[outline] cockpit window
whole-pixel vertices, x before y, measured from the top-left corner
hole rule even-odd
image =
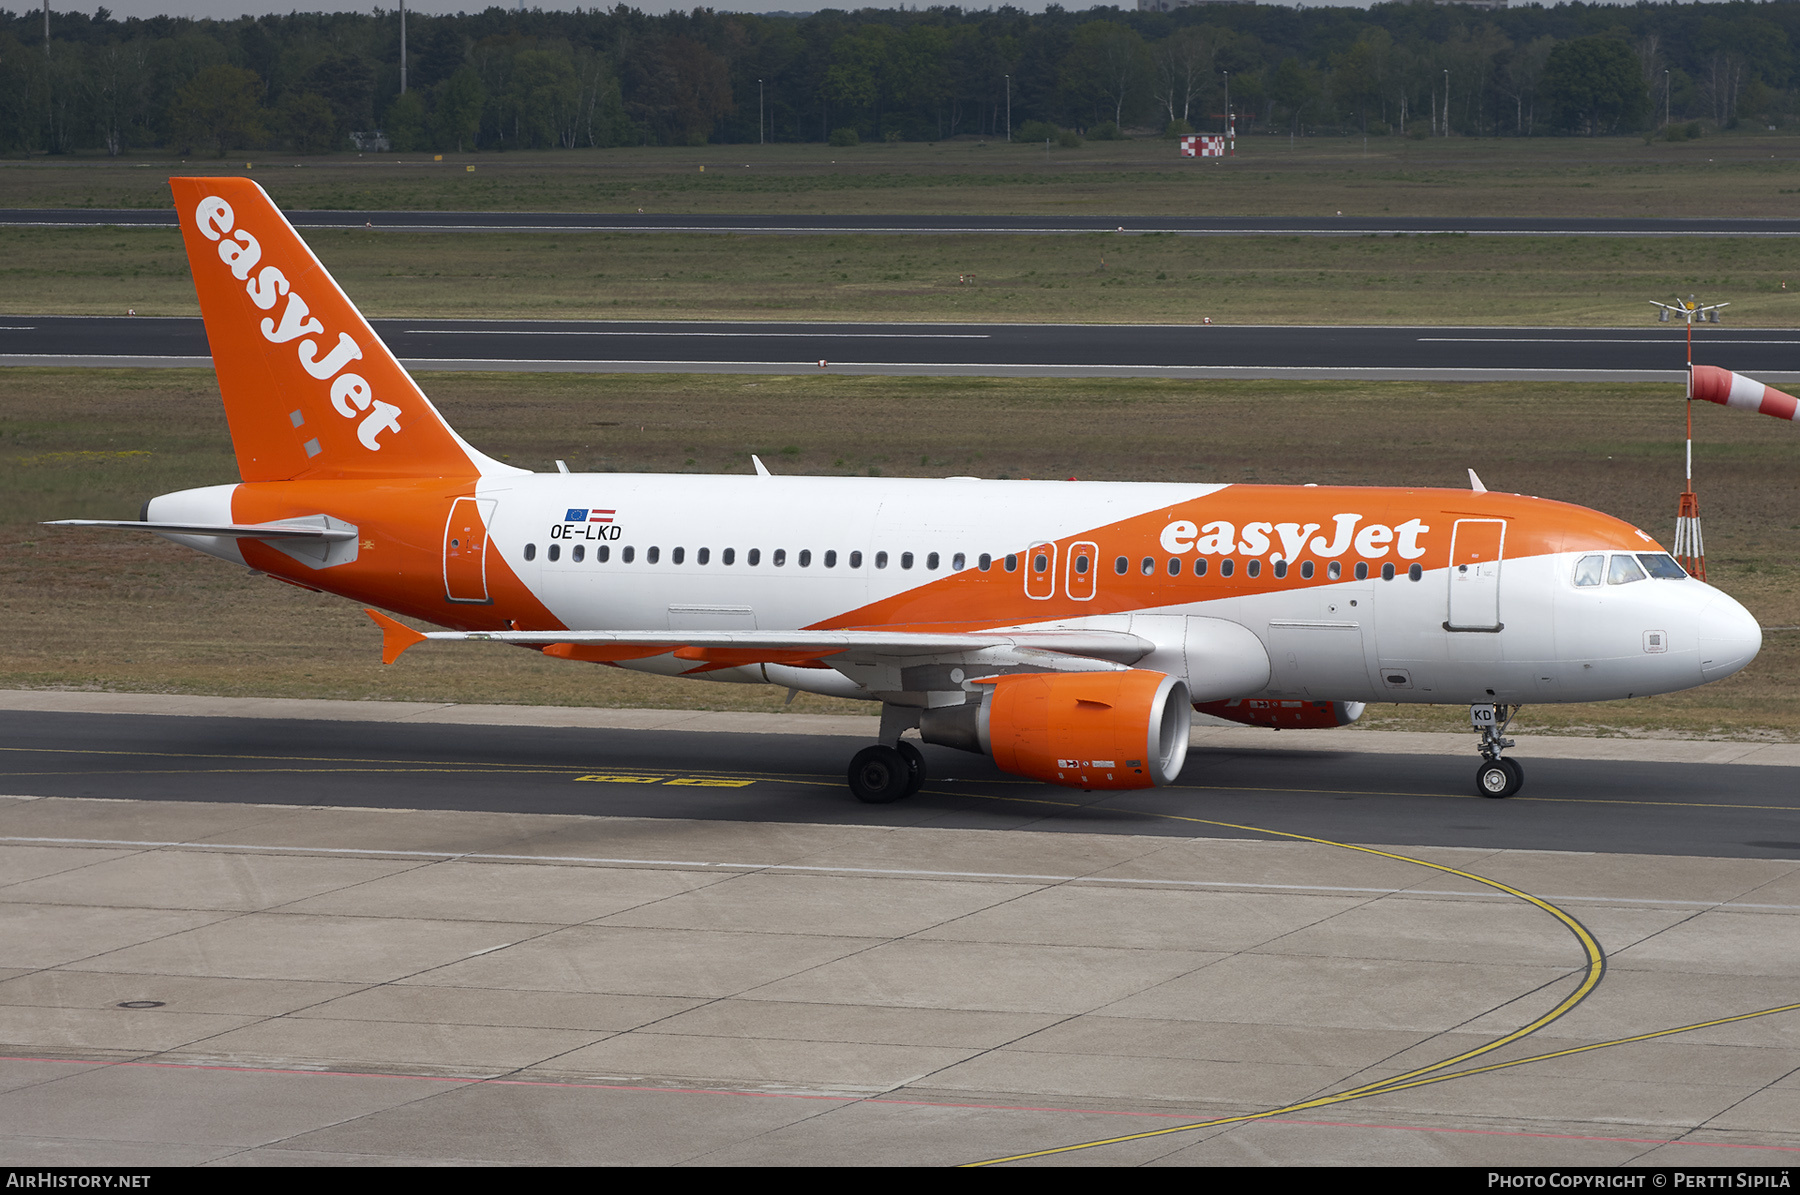
[[[1577,587],[1587,587],[1598,586],[1603,583],[1605,570],[1605,555],[1594,554],[1581,557],[1575,567],[1574,582]]]
[[[1645,572],[1631,555],[1616,554],[1611,557],[1611,562],[1608,574],[1608,584],[1619,585],[1645,580]]]
[[[1636,556],[1653,579],[1684,579],[1689,575],[1670,555],[1659,553],[1641,553]]]

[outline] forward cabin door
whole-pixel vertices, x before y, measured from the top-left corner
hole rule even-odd
[[[490,603],[485,567],[489,537],[488,529],[497,501],[462,497],[454,501],[445,529],[443,550],[444,572],[447,599],[453,603]]]
[[[1505,527],[1504,520],[1462,519],[1454,524],[1449,571],[1448,630],[1495,632],[1501,629],[1499,617],[1499,598]]]

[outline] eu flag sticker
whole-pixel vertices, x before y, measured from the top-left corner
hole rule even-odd
[[[577,509],[572,508],[567,511],[565,522],[586,522],[588,512],[586,508]]]

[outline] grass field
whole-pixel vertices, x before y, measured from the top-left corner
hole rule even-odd
[[[305,238],[366,314],[373,316],[665,319],[899,320],[940,321],[1286,324],[1474,324],[1626,326],[1653,321],[1647,300],[1698,291],[1709,300],[1727,299],[1733,325],[1793,327],[1800,323],[1800,239],[1497,238],[1456,236],[1191,238],[1171,235],[973,236],[796,236],[553,234],[441,234],[308,230]],[[179,234],[172,230],[0,228],[0,313],[194,315],[198,308]]]
[[[0,163],[0,207],[169,207],[168,175],[252,172],[285,206],[347,209],[636,211],[667,213],[974,213],[1145,215],[1180,213],[1295,215],[1427,215],[1792,216],[1800,186],[1800,136],[1749,129],[1688,142],[1646,144],[1639,137],[1472,139],[1242,137],[1235,159],[1181,159],[1172,140],[1145,139],[1061,149],[963,139],[933,144],[716,146],[462,155],[381,154],[304,157],[257,154],[185,162],[161,155],[113,159],[57,157]]]
[[[518,465],[547,470],[559,456],[579,471],[744,472],[754,451],[781,473],[1020,477],[1464,486],[1469,465],[1492,487],[1573,501],[1625,517],[1666,540],[1680,483],[1682,402],[1677,387],[1636,385],[1410,384],[1008,380],[900,378],[432,374],[427,384],[446,415],[471,442]],[[782,694],[759,688],[651,678],[479,645],[412,653],[391,669],[378,664],[378,635],[349,602],[305,593],[169,544],[133,536],[38,528],[39,519],[134,516],[146,496],[237,476],[211,372],[5,369],[0,374],[0,609],[10,630],[0,648],[0,686],[588,705],[774,709]],[[1766,626],[1800,626],[1800,444],[1784,426],[1709,407],[1697,411],[1697,463],[1713,581],[1743,600]],[[1762,657],[1735,678],[1687,693],[1621,703],[1527,709],[1523,726],[1583,733],[1668,733],[1800,739],[1800,632],[1770,632]],[[1463,726],[1466,713],[1372,706],[1370,726]],[[797,710],[867,709],[801,696]]]

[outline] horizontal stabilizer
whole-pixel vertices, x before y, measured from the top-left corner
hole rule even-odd
[[[146,531],[164,534],[201,535],[234,538],[301,540],[336,542],[356,539],[358,533],[355,528],[334,528],[284,523],[256,524],[217,524],[143,521],[131,520],[59,520],[41,524],[47,526],[86,527]]]

